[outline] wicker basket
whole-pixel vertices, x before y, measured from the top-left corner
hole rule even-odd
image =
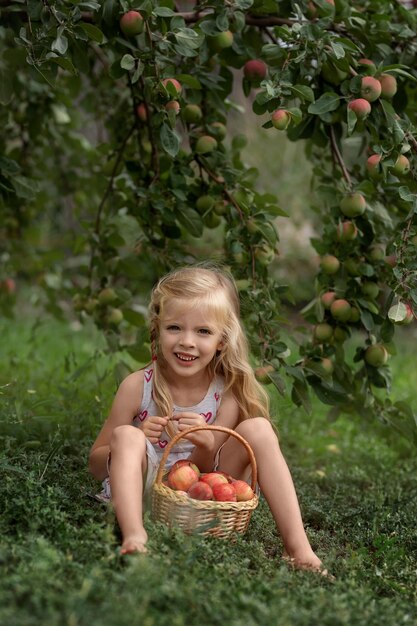
[[[244,534],[247,529],[252,512],[258,506],[258,497],[256,494],[250,501],[236,502],[203,501],[193,499],[185,495],[180,494],[162,484],[166,461],[171,450],[179,440],[191,432],[208,429],[220,431],[236,438],[246,448],[252,468],[251,487],[255,491],[257,476],[256,461],[252,449],[243,437],[231,429],[219,426],[205,426],[192,427],[176,435],[166,447],[158,469],[157,475],[153,486],[152,501],[152,513],[155,520],[162,522],[170,527],[175,526],[180,527],[186,534],[193,534],[212,535],[226,538],[233,537],[234,533]]]

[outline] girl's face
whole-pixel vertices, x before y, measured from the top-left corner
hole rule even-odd
[[[159,345],[168,366],[175,375],[190,377],[204,373],[206,368],[212,360],[218,350],[222,348],[222,335],[212,315],[202,313],[200,308],[188,306],[186,302],[169,302],[164,308],[160,322]]]

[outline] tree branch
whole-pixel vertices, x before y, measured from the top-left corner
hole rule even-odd
[[[351,179],[338,146],[334,132],[334,129],[332,125],[330,125],[329,132],[332,153],[334,158],[338,163],[342,171],[344,177],[350,189],[352,185]]]

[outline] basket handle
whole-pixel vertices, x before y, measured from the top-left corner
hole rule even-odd
[[[251,480],[251,486],[252,490],[255,490],[257,479],[257,468],[255,456],[248,442],[240,435],[233,430],[225,427],[213,425],[206,425],[202,426],[193,426],[184,431],[180,432],[173,437],[166,447],[160,462],[156,478],[155,483],[160,484],[162,483],[162,479],[164,468],[170,452],[173,447],[180,439],[193,432],[201,430],[214,430],[226,433],[236,438],[246,449],[250,461],[252,473]]]

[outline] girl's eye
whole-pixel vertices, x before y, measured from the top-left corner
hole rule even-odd
[[[201,329],[199,330],[200,334],[211,334],[211,331],[208,329]]]
[[[175,325],[171,325],[167,327],[167,330],[172,331],[180,330],[179,329],[179,327]]]

